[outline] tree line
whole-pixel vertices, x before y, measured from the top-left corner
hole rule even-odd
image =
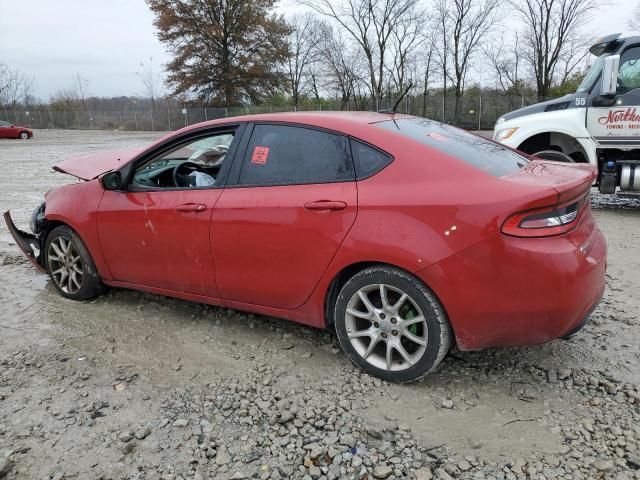
[[[337,99],[343,108],[376,109],[388,107],[388,101],[408,90],[412,97],[421,99],[425,111],[428,96],[452,97],[454,122],[460,117],[461,97],[480,84],[499,94],[536,96],[540,99],[574,90],[584,74],[591,35],[582,28],[601,0],[298,0],[302,12],[289,15],[276,13],[276,0],[146,0],[153,13],[157,36],[171,56],[164,80],[151,59],[141,62],[138,73],[146,102],[155,110],[157,100],[222,107],[286,103],[296,106]],[[0,63],[0,107],[8,108],[33,103],[34,80]],[[78,73],[68,88],[59,90],[51,97],[49,106],[57,109],[92,108],[100,99],[88,96],[88,80]],[[127,100],[125,107],[134,108],[136,100]]]
[[[248,103],[258,103],[285,94],[295,106],[308,100],[317,101],[326,96],[375,109],[382,108],[383,99],[399,95],[408,88],[425,98],[435,90],[454,97],[455,118],[459,116],[460,100],[472,81],[493,84],[505,94],[534,94],[543,99],[565,84],[579,82],[591,37],[581,29],[588,17],[599,5],[597,0],[300,0],[307,12],[286,16],[275,14],[275,0],[146,0],[154,14],[158,37],[173,56],[167,67],[167,84],[174,94],[188,96],[206,104],[227,106]]]

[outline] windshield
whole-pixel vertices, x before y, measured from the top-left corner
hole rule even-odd
[[[589,92],[596,81],[600,75],[605,58],[609,56],[612,53],[604,53],[597,58],[577,89],[576,93],[582,93]]]

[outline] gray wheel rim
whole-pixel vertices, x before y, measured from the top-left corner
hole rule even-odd
[[[348,302],[345,315],[345,323],[348,339],[355,350],[366,361],[377,368],[388,371],[400,371],[412,367],[421,359],[426,351],[428,339],[428,330],[426,320],[422,311],[411,296],[397,287],[385,284],[372,284],[359,289]]]
[[[82,288],[83,274],[83,265],[80,255],[72,241],[61,236],[55,238],[50,242],[47,255],[51,276],[58,287],[67,294],[76,294]]]
[[[22,139],[26,139],[28,138],[28,134],[27,134],[23,132],[23,133],[20,134],[20,138]]]

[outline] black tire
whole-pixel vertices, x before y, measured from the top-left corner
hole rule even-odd
[[[23,140],[27,140],[29,137],[28,133],[23,131],[24,132],[20,132],[19,137],[19,138]]]
[[[541,159],[560,162],[571,163],[575,163],[575,160],[570,156],[565,154],[561,151],[551,150],[546,150],[535,153],[534,155],[532,155]]]
[[[78,235],[69,226],[63,225],[55,228],[49,233],[46,239],[43,252],[45,265],[54,286],[63,297],[78,301],[93,298],[102,291],[103,286],[94,263],[86,247]],[[74,278],[81,272],[80,283],[72,282],[69,274],[64,277],[67,281],[62,281],[62,274],[54,274],[61,269],[70,269],[66,266],[70,263],[57,256],[53,243],[59,250],[61,244],[70,245],[67,256],[79,257],[79,261],[74,263]]]
[[[451,343],[451,332],[445,311],[436,297],[421,281],[409,273],[393,267],[381,265],[367,268],[354,275],[343,286],[336,300],[334,308],[334,326],[340,346],[354,363],[368,373],[389,382],[400,383],[416,381],[433,371],[449,351]],[[382,349],[386,358],[389,340],[403,343],[406,352],[412,347],[417,350],[411,355],[416,355],[415,363],[411,364],[403,359],[399,351],[392,350],[392,355],[408,366],[396,370],[378,367],[369,362],[354,346],[349,338],[348,329],[354,330],[353,326],[346,326],[351,322],[370,322],[363,325],[366,330],[367,325],[372,329],[378,324],[380,332],[385,328],[394,328],[390,323],[412,321],[410,319],[402,319],[400,313],[387,314],[386,325],[359,317],[347,314],[347,307],[351,313],[355,307],[349,305],[359,301],[356,297],[361,290],[371,288],[371,293],[375,295],[375,287],[381,284],[388,288],[387,300],[391,299],[391,293],[399,296],[403,293],[407,293],[410,308],[417,306],[422,315],[415,316],[425,318],[418,328],[427,332],[424,348],[408,343],[402,332],[411,329],[404,326],[399,334],[397,330],[388,330],[384,340],[377,341],[372,353]],[[378,308],[375,302],[371,301],[372,306]],[[364,344],[358,343],[361,350]],[[399,329],[400,323],[394,326]],[[394,314],[399,318],[391,318]],[[399,306],[396,311],[403,309]],[[395,335],[395,339],[390,336]]]

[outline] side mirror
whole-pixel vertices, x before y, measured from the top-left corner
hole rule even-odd
[[[121,173],[118,171],[114,171],[106,174],[101,179],[104,190],[118,190],[122,188],[122,182],[123,184]]]
[[[601,89],[600,94],[604,96],[615,94],[617,89],[617,83],[620,55],[613,55],[604,59],[602,74]]]

